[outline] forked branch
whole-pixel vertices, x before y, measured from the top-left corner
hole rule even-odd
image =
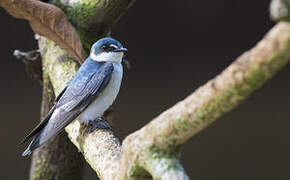
[[[69,125],[66,129],[70,139],[72,141],[101,179],[146,179],[150,178],[161,179],[189,179],[179,161],[180,153],[180,147],[194,135],[204,129],[222,115],[234,108],[250,95],[254,91],[274,75],[280,69],[285,66],[290,58],[290,23],[278,23],[255,47],[238,58],[227,68],[222,73],[199,88],[185,99],[166,111],[139,130],[128,136],[121,144],[117,137],[114,136],[113,132],[106,130],[97,130],[91,133],[82,125],[77,121]],[[106,35],[115,23],[130,5],[134,2],[133,0],[117,1],[112,0],[104,1],[97,1],[93,0],[79,1],[62,0],[60,1],[55,1],[56,5],[62,6],[62,10],[68,15],[68,19],[74,24],[78,25],[77,31],[79,35],[86,52],[96,38]],[[79,65],[75,60],[53,42],[41,37],[39,43],[42,55],[44,73],[48,76],[53,86],[56,95],[62,90],[77,70]],[[19,18],[18,12],[10,11],[7,3],[14,3],[15,8],[22,8],[21,3],[35,2],[28,0],[7,1],[5,0],[0,5],[5,8],[12,14]],[[82,53],[75,52],[79,57]]]
[[[290,58],[290,23],[278,23],[254,48],[240,56],[227,68],[222,73],[199,88],[192,94],[185,99],[166,111],[136,132],[128,136],[121,145],[119,141],[111,131],[97,130],[92,133],[88,133],[87,129],[77,122],[69,125],[66,129],[71,140],[83,154],[86,160],[97,173],[101,179],[122,179],[147,178],[150,174],[153,178],[160,179],[166,179],[169,175],[178,179],[188,179],[188,178],[179,162],[179,148],[188,140],[197,133],[204,129],[219,117],[234,108],[259,87],[268,80],[280,69],[285,66]],[[40,44],[40,49],[45,49],[44,59],[46,68],[49,69],[49,74],[56,93],[60,92],[66,83],[76,71],[76,64],[69,60],[65,61],[58,60],[66,54],[56,46],[46,42],[43,38]],[[56,52],[53,54],[49,52]]]

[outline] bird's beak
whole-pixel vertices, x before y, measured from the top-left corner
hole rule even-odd
[[[121,47],[123,48],[115,49],[114,52],[126,52],[127,50],[127,48]]]

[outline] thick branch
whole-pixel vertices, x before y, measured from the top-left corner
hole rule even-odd
[[[83,169],[84,161],[80,154],[77,152],[77,148],[71,144],[66,134],[63,132],[52,139],[47,143],[36,150],[33,154],[31,165],[30,174],[30,180],[78,180],[82,178],[83,174]],[[43,88],[41,110],[41,119],[43,119],[46,115],[52,106],[54,102],[54,96],[53,89],[46,71],[44,68],[43,77]]]
[[[134,4],[135,0],[124,0],[120,1],[116,0],[60,0],[54,0],[54,4],[63,9],[71,23],[76,27],[84,48],[86,52],[89,52],[91,45],[98,39],[107,35],[122,16],[127,10],[129,8]]]
[[[58,43],[64,49],[69,53],[82,62],[83,58],[82,44],[84,45],[87,54],[93,42],[99,38],[108,34],[113,26],[126,11],[136,0],[125,0],[121,1],[111,0],[55,0],[53,3],[62,9],[65,13],[55,6],[39,1],[28,1],[24,0],[10,1],[6,1],[0,2],[0,6],[6,9],[12,15],[17,18],[22,18],[28,20],[35,32],[44,35]],[[34,153],[33,158],[31,172],[31,179],[79,179],[80,175],[79,170],[82,165],[78,156],[70,143],[66,141],[67,137],[61,134],[49,142]],[[45,114],[49,107],[50,99],[52,101],[53,93],[49,87],[50,83],[48,83],[49,78],[53,79],[61,76],[61,82],[54,84],[56,92],[64,87],[65,83],[69,80],[78,68],[78,64],[73,59],[58,48],[55,48],[54,43],[44,45],[41,50],[45,60],[49,58],[51,52],[58,62],[50,66],[44,64],[43,68],[45,73],[58,69],[61,73],[51,73],[45,76],[44,82],[42,114]],[[74,29],[67,20],[65,14],[76,28],[82,41],[81,43]],[[102,169],[103,165],[100,165],[100,171],[105,172],[98,174],[102,177],[109,173]],[[118,141],[112,135],[114,141]],[[107,156],[101,156],[104,157],[111,156],[111,153]],[[108,177],[113,177],[113,173]],[[98,148],[101,150],[104,148]]]
[[[110,169],[112,168],[116,170],[117,167],[113,166],[116,164],[116,159],[119,159],[121,152],[120,144],[117,138],[113,136],[112,132],[106,131],[96,131],[93,133],[88,133],[85,127],[84,127],[76,121],[71,125],[69,125],[66,129],[69,134],[70,138],[75,144],[82,153],[86,154],[85,158],[87,161],[93,168],[101,179],[104,177],[111,179],[117,175]],[[60,92],[78,69],[78,63],[65,54],[66,53],[62,50],[52,42],[50,42],[44,38],[40,38],[39,42],[39,46],[42,51],[44,51],[42,59],[43,59],[43,64],[49,75],[54,88],[56,94],[60,93]],[[93,144],[98,144],[95,146],[88,146],[88,144]]]
[[[122,152],[118,139],[114,136],[112,132],[99,130],[92,133],[88,133],[85,127],[81,126],[77,121],[66,128],[70,138],[83,154],[86,160],[102,179],[116,179],[148,177],[148,171],[155,179],[165,179],[170,172],[177,172],[181,175],[174,178],[187,179],[187,177],[178,161],[179,153],[179,147],[194,135],[205,128],[223,114],[229,111],[235,107],[266,81],[270,78],[282,67],[287,63],[290,57],[290,23],[279,23],[251,50],[245,53],[241,56],[225,70],[219,75],[198,89],[191,95],[165,112],[138,131],[127,137],[122,145]],[[51,43],[42,42],[39,47],[49,47],[45,57],[45,68],[49,68],[49,74],[56,93],[59,93],[75,72],[77,68],[76,62],[66,60],[62,62],[63,51]]]
[[[136,141],[136,137],[141,142],[147,141],[152,146],[165,150],[177,148],[194,135],[206,127],[223,114],[236,107],[236,106],[270,78],[282,67],[290,60],[290,23],[279,23],[252,49],[239,57],[227,68],[219,75],[209,81],[203,86],[199,88],[191,95],[163,113],[140,130],[127,138],[127,141]],[[147,136],[141,136],[145,134]]]

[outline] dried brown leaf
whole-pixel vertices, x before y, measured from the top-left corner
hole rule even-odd
[[[52,40],[69,54],[75,58],[81,63],[84,59],[84,54],[82,44],[79,38],[77,33],[74,28],[68,20],[62,10],[55,6],[50,4],[35,0],[0,0],[0,5],[11,15],[16,18],[25,19],[29,21],[31,26],[35,33],[46,37]]]

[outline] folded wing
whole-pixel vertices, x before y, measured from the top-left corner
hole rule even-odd
[[[87,73],[83,75],[75,77],[78,79],[73,79],[73,83],[69,83],[69,84],[56,100],[55,104],[44,120],[21,142],[27,141],[31,137],[35,136],[28,148],[24,151],[23,156],[29,155],[32,151],[44,143],[52,137],[58,134],[84,110],[89,104],[93,102],[107,85],[111,78],[113,70],[113,65],[110,63],[103,63],[98,69],[92,72]]]

